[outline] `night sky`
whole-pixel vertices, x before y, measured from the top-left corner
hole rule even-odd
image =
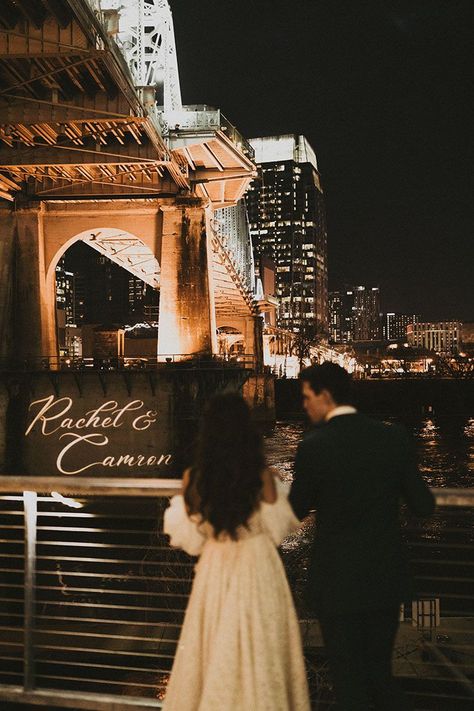
[[[170,0],[173,12],[184,103],[206,103],[218,107],[248,137],[286,133],[303,133],[316,149],[325,192],[328,221],[330,288],[336,288],[345,282],[381,286],[384,310],[417,312],[427,319],[457,318],[474,321],[473,280],[474,249],[468,223],[468,207],[472,201],[468,185],[468,141],[471,130],[468,113],[472,0]]]

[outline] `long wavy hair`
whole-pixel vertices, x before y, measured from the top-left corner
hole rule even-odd
[[[265,466],[262,440],[252,421],[250,410],[242,397],[234,392],[216,396],[210,401],[202,417],[193,466],[191,470],[190,480],[184,495],[188,510],[192,513],[199,513],[203,519],[212,525],[216,537],[225,532],[235,541],[239,526],[246,526],[249,518],[258,505],[262,488],[261,474]]]

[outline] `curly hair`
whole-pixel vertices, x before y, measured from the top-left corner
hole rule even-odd
[[[242,397],[234,392],[216,396],[210,401],[203,415],[197,441],[196,452],[189,483],[184,495],[188,510],[193,513],[199,513],[203,519],[212,525],[216,538],[222,533],[227,533],[232,539],[237,540],[237,530],[241,525],[246,526],[249,518],[258,505],[263,484],[261,476],[265,463],[262,440],[252,421],[250,410]]]

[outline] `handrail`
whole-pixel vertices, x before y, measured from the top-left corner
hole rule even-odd
[[[31,491],[39,493],[58,491],[62,494],[95,496],[99,495],[118,496],[153,497],[165,497],[174,495],[181,491],[181,480],[176,479],[114,478],[109,478],[37,476],[14,475],[0,475],[0,493],[17,493],[27,491]]]
[[[33,371],[64,371],[93,372],[105,370],[129,372],[137,370],[165,370],[174,365],[180,369],[202,370],[219,368],[224,369],[234,368],[249,370],[256,368],[256,354],[241,353],[229,354],[204,354],[200,353],[182,354],[175,354],[119,356],[93,357],[63,356],[40,356],[33,358],[0,358],[0,371],[16,372]]]
[[[32,476],[13,474],[0,475],[0,493],[17,493],[25,491],[33,491],[39,493],[54,491],[59,491],[63,494],[71,494],[92,496],[103,495],[118,496],[157,497],[168,497],[180,492],[182,483],[179,479],[153,478],[110,478],[39,476]],[[474,488],[431,488],[438,506],[450,506],[459,507],[474,506]]]

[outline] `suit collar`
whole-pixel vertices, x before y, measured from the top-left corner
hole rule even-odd
[[[357,410],[353,406],[347,405],[341,405],[332,410],[326,417],[326,422],[328,422],[335,418],[339,416],[350,415],[357,414]]]

